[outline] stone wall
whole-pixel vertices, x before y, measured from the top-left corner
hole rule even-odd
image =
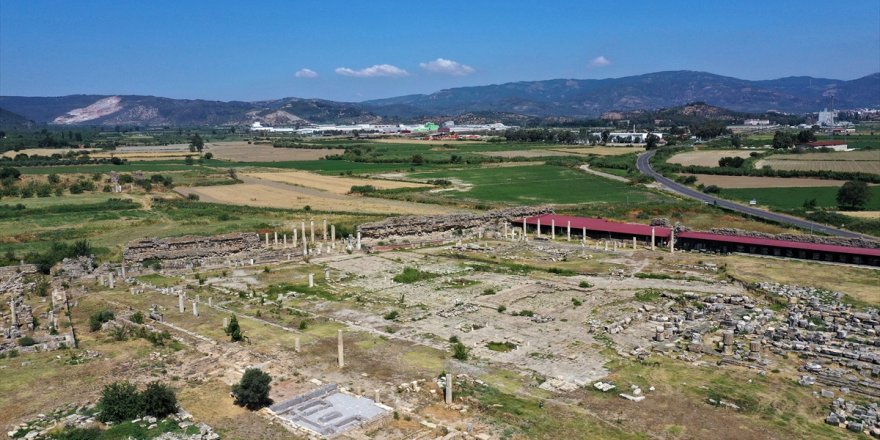
[[[509,222],[526,217],[550,214],[554,212],[553,207],[543,206],[537,207],[517,207],[490,211],[479,214],[458,214],[427,216],[404,216],[388,218],[382,221],[362,224],[358,227],[358,231],[365,237],[372,238],[383,238],[393,236],[410,236],[436,232],[441,232],[456,229],[470,229],[504,221]]]
[[[142,239],[129,242],[123,254],[125,263],[139,263],[145,260],[154,259],[163,260],[199,260],[207,258],[223,257],[258,250],[261,244],[257,233],[235,233],[206,237],[189,236],[163,239],[153,238]]]
[[[743,230],[734,228],[714,228],[707,231],[711,233],[730,236],[738,236],[773,239],[819,244],[866,248],[876,249],[880,247],[880,242],[872,240],[860,238],[854,238],[823,236],[795,234],[769,234],[760,232]]]

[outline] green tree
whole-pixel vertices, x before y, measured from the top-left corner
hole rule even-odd
[[[796,136],[798,143],[803,144],[816,141],[817,139],[814,132],[811,130],[802,130]]]
[[[252,410],[255,410],[267,405],[271,402],[268,396],[271,388],[270,384],[271,378],[267,373],[255,368],[251,368],[246,370],[240,382],[232,386],[232,393],[235,397],[236,404],[240,405]]]
[[[611,131],[606,129],[601,132],[601,140],[603,144],[608,142],[610,135]]]
[[[469,351],[465,345],[461,341],[453,344],[452,349],[453,347],[453,358],[463,361],[467,360],[469,355]]]
[[[422,155],[418,154],[412,156],[411,163],[414,165],[423,165],[424,163],[424,159]]]
[[[138,417],[141,412],[142,408],[141,396],[136,387],[128,382],[122,381],[109,384],[104,387],[101,397],[97,405],[100,411],[99,420],[106,422],[112,422],[116,423],[134,419]]]
[[[204,142],[203,140],[198,133],[197,133],[192,136],[190,141],[190,145],[194,151],[196,151],[200,153],[203,151],[204,146]]]
[[[731,137],[731,144],[734,148],[738,148],[737,149],[742,147],[742,138],[741,136],[737,134],[733,134]]]
[[[241,332],[240,326],[235,315],[232,315],[230,321],[225,330],[226,334],[229,336],[232,342],[238,342],[242,340],[243,336]]]
[[[142,408],[143,414],[153,416],[159,418],[163,418],[177,412],[177,401],[174,391],[166,385],[156,382],[151,382],[141,394]]]
[[[657,148],[660,137],[657,136],[652,133],[646,137],[646,150],[652,150]]]
[[[794,142],[792,136],[785,132],[781,131],[776,131],[773,138],[772,145],[773,149],[785,149],[790,148],[794,146]]]
[[[837,202],[840,209],[845,210],[860,210],[864,208],[871,196],[867,183],[862,181],[848,181],[842,185],[837,194]]]

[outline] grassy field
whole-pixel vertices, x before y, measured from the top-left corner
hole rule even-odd
[[[505,203],[536,204],[550,203],[571,204],[598,202],[643,201],[655,201],[667,198],[638,187],[631,186],[571,169],[555,166],[544,165],[538,166],[452,170],[423,173],[412,173],[411,177],[430,179],[446,178],[472,185],[468,191],[447,191],[443,193],[447,197]]]
[[[666,161],[670,163],[680,164],[686,166],[694,165],[698,166],[719,167],[719,160],[724,157],[734,157],[749,158],[751,151],[735,150],[704,150],[702,151],[691,151],[679,153],[674,155]]]
[[[837,208],[836,196],[838,191],[838,187],[792,187],[790,188],[727,188],[722,190],[721,196],[735,200],[747,202],[753,198],[757,199],[759,205],[780,209],[792,209],[802,207],[804,202],[811,199],[816,199],[817,206],[823,208]],[[872,195],[865,210],[880,210],[880,188],[873,186],[869,188]]]

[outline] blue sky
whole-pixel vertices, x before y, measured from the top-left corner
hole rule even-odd
[[[437,91],[442,88],[558,78],[609,78],[669,70],[698,70],[747,79],[768,79],[796,75],[850,79],[880,71],[880,0],[820,1],[638,1],[622,2],[485,0],[428,2],[378,1],[149,1],[76,1],[0,0],[0,95],[53,96],[71,94],[145,94],[178,98],[257,100],[291,96],[351,101]]]

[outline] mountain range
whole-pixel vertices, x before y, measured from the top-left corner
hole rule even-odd
[[[770,80],[752,81],[696,71],[667,71],[627,77],[603,79],[560,79],[444,89],[434,93],[410,95],[359,102],[340,102],[317,99],[286,98],[254,102],[193,100],[136,95],[74,95],[58,97],[0,96],[0,109],[4,110],[5,119],[64,125],[136,125],[159,126],[230,125],[249,124],[256,121],[273,125],[294,125],[308,123],[375,123],[447,118],[475,120],[527,120],[544,119],[555,120],[596,118],[609,111],[653,110],[678,106],[697,101],[740,112],[763,113],[770,111],[790,113],[815,112],[832,105],[836,108],[880,108],[880,72],[852,80],[839,80],[801,76]]]

